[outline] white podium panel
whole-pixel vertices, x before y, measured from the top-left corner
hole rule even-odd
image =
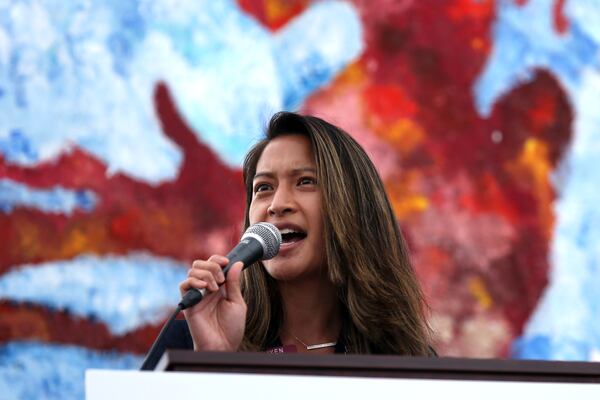
[[[600,400],[600,384],[588,383],[564,383],[422,379],[347,377],[332,377],[222,373],[160,372],[121,371],[103,370],[86,370],[85,387],[87,400],[131,400],[141,398],[154,400],[191,398],[206,399],[250,399],[273,400],[342,399],[346,400],[385,399],[446,399],[479,400],[535,399],[554,400],[574,399],[581,400]]]

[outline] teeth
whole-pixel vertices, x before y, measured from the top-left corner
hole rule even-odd
[[[281,229],[280,232],[282,234],[296,233],[300,233],[301,232],[297,231],[287,228],[283,228],[285,229]]]

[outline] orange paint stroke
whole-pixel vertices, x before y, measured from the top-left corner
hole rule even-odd
[[[550,175],[552,171],[552,165],[549,159],[549,152],[547,143],[536,138],[530,138],[526,140],[518,157],[515,161],[507,164],[507,169],[527,190],[530,193],[538,199],[538,216],[543,233],[548,241],[552,236],[552,232],[554,224],[554,215],[552,207],[554,196],[554,192],[549,180]]]

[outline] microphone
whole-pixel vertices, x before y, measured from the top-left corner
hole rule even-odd
[[[282,240],[281,233],[274,225],[265,222],[261,222],[250,226],[242,236],[240,241],[226,256],[229,260],[228,264],[222,270],[225,277],[230,269],[237,261],[242,261],[244,269],[257,261],[270,259],[276,256],[279,250]],[[200,302],[205,295],[207,290],[204,288],[200,289],[192,289],[186,292],[183,297],[178,306],[182,310],[189,308]]]
[[[259,260],[272,258],[278,253],[282,240],[280,231],[272,224],[262,222],[250,226],[242,236],[240,243],[231,250],[226,257],[230,260],[223,270],[225,277],[233,264],[239,261],[243,262],[245,268]],[[175,310],[164,325],[157,338],[152,345],[143,362],[140,370],[152,370],[157,364],[161,355],[168,346],[167,333],[172,325],[174,320],[181,310],[191,307],[201,301],[206,293],[206,289],[193,289],[186,292]]]

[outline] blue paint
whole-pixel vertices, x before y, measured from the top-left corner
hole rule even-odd
[[[132,54],[132,45],[124,35],[119,33],[114,33],[107,39],[107,46],[114,57],[113,62],[114,69],[117,73],[125,78],[129,75],[127,66]]]
[[[26,78],[20,71],[20,66],[22,53],[18,50],[11,54],[10,61],[9,69],[10,79],[12,80],[13,88],[13,92],[12,90],[14,104],[20,109],[26,109],[28,105],[25,86],[26,84]]]
[[[7,138],[0,138],[0,152],[5,154],[6,160],[10,162],[21,162],[26,163],[37,159],[38,155],[36,150],[27,135],[19,128],[14,128],[10,130]]]
[[[45,344],[34,342],[13,342],[0,346],[0,397],[5,400],[18,399],[81,399],[85,398],[84,378],[86,369],[138,369],[142,361],[141,357],[129,354],[93,351],[75,346]]]
[[[62,66],[60,64],[59,57],[56,51],[50,51],[47,61],[46,71],[46,77],[48,81],[56,81],[62,78],[63,72]],[[55,91],[55,95],[60,94],[60,90]]]
[[[16,207],[31,208],[50,213],[71,215],[77,209],[88,212],[93,210],[98,200],[96,195],[91,190],[80,190],[72,191],[59,186],[44,190],[40,189],[34,189],[20,183],[5,179],[0,179],[0,211],[7,213],[12,212]]]
[[[495,101],[509,90],[530,80],[535,69],[541,68],[551,70],[565,86],[573,88],[579,84],[582,71],[587,66],[598,68],[600,61],[597,56],[600,46],[600,41],[589,33],[591,23],[582,25],[577,19],[570,20],[569,31],[565,36],[558,35],[553,26],[553,4],[544,0],[532,0],[523,7],[508,1],[498,2],[498,18],[493,29],[493,51],[484,70],[474,85],[474,95],[477,108],[481,116],[488,116]],[[590,9],[590,15],[597,15],[598,11]],[[568,8],[573,3],[569,2],[566,7]]]
[[[154,183],[176,178],[181,161],[181,151],[162,133],[152,101],[156,82],[160,80],[167,82],[184,117],[204,141],[229,164],[239,166],[248,148],[262,133],[266,122],[274,112],[298,107],[310,94],[326,85],[350,62],[361,54],[363,43],[359,16],[350,4],[336,1],[318,2],[275,35],[243,12],[234,0],[202,0],[183,3],[175,7],[167,0],[140,3],[135,0],[75,2],[36,1],[0,4],[0,14],[14,15],[9,19],[0,18],[0,30],[6,31],[9,37],[33,38],[9,48],[10,65],[0,65],[0,71],[7,67],[12,73],[0,76],[0,81],[11,101],[0,105],[0,113],[9,125],[22,127],[33,150],[34,160],[26,160],[11,153],[11,147],[0,148],[5,157],[18,163],[30,164],[48,159],[67,146],[74,143],[104,161],[111,172],[123,172],[135,178]]]
[[[577,361],[586,360],[589,356],[591,349],[588,343],[581,341],[565,338],[554,338],[547,336],[535,336],[531,337],[517,339],[512,346],[512,351],[513,357],[520,359],[530,359],[547,360],[551,354],[553,360],[570,361]]]
[[[115,335],[121,335],[145,325],[158,323],[174,309],[180,298],[178,286],[186,277],[187,265],[173,260],[156,257],[143,253],[135,253],[128,256],[107,256],[103,257],[84,255],[71,260],[18,266],[0,277],[0,300],[38,304],[52,309],[66,311],[76,316],[99,321],[107,325],[108,329]]]
[[[357,56],[361,54],[363,46],[361,22],[352,8],[329,2],[322,2],[316,4],[296,20],[292,22],[279,34],[275,38],[274,54],[283,87],[284,108],[289,110],[297,108],[310,94],[332,80],[335,75],[351,61],[344,54]]]
[[[83,211],[90,212],[94,209],[97,202],[97,198],[93,192],[86,190],[77,190],[75,193],[75,202]]]
[[[112,55],[114,71],[125,79],[129,79],[130,69],[132,61],[135,55],[135,51],[139,43],[143,40],[146,33],[146,22],[139,11],[139,6],[137,2],[119,1],[112,2],[110,7],[115,29],[108,37],[106,44]]]

